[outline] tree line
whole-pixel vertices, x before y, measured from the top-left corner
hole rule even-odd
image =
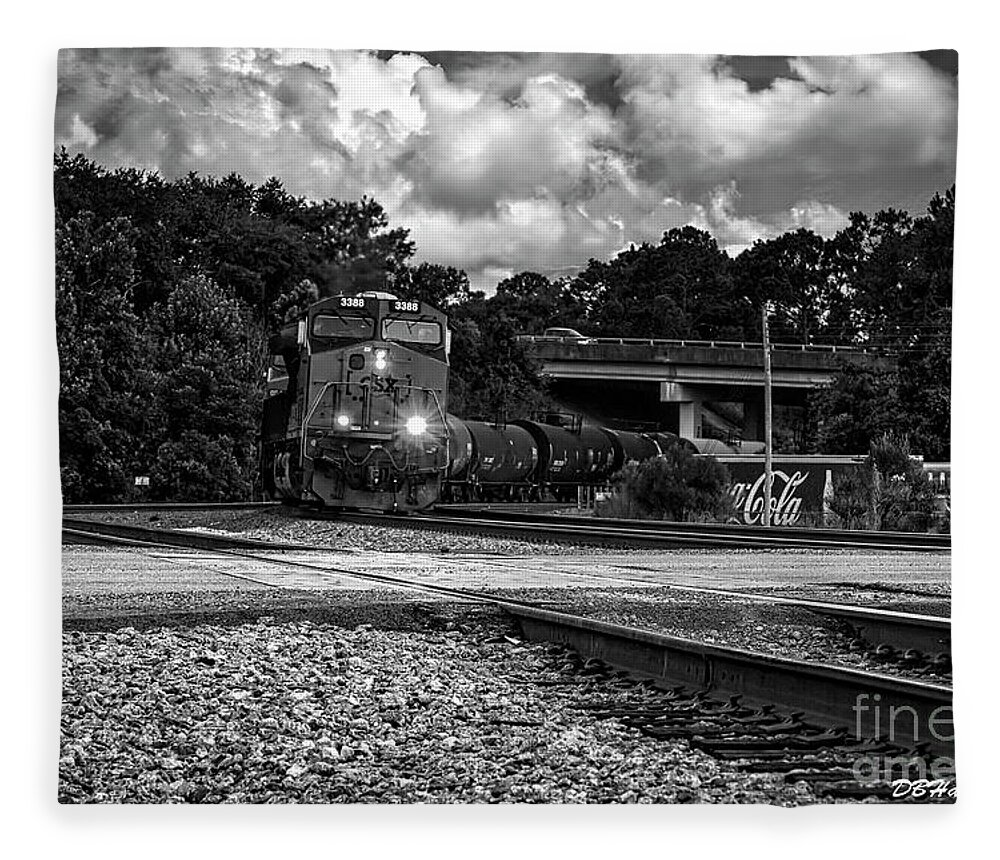
[[[909,427],[911,447],[933,460],[949,457],[951,277],[954,189],[934,196],[922,216],[887,209],[872,216],[854,212],[847,227],[830,240],[802,229],[762,242],[731,259],[706,232],[687,226],[665,232],[660,242],[630,247],[606,262],[592,259],[578,275],[556,279],[525,271],[502,281],[492,297],[470,289],[467,273],[450,266],[412,262],[416,249],[406,228],[392,226],[378,201],[312,201],[289,194],[277,178],[256,186],[235,174],[222,178],[192,174],[169,182],[155,173],[129,168],[111,170],[61,149],[54,158],[56,225],[56,317],[60,367],[59,419],[63,492],[66,502],[123,501],[149,492],[151,498],[214,500],[250,498],[257,484],[256,449],[268,333],[320,296],[382,288],[447,309],[453,330],[450,410],[465,417],[517,417],[551,405],[537,367],[516,335],[564,325],[595,336],[760,340],[760,305],[770,302],[773,339],[806,343],[858,344],[892,351],[899,357],[896,371],[879,373],[845,365],[836,382],[811,398],[809,445],[831,453],[861,451],[890,428]],[[150,476],[149,488],[134,486],[135,476]]]

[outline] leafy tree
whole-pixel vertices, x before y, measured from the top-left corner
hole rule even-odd
[[[319,300],[319,291],[315,284],[307,279],[303,279],[295,287],[278,297],[271,306],[268,316],[268,323],[271,330],[277,330],[285,324],[296,320],[305,314],[309,306]]]
[[[734,276],[743,294],[751,298],[754,307],[759,309],[766,302],[771,304],[770,326],[772,340],[809,344],[824,339],[822,320],[827,303],[826,287],[827,281],[823,263],[824,239],[810,231],[799,229],[765,241],[759,240],[736,259],[734,266]]]
[[[414,243],[408,239],[408,230],[401,228],[388,229],[388,217],[379,203],[364,196],[360,202],[346,202],[331,200],[303,208],[299,216],[313,243],[314,257],[312,269],[307,275],[318,284],[322,297],[343,291],[348,292],[381,289],[404,274],[406,262],[414,252]]]
[[[139,314],[165,299],[177,282],[193,272],[203,272],[245,302],[261,320],[273,302],[304,279],[313,280],[322,295],[381,288],[403,275],[414,248],[405,228],[390,229],[386,213],[375,200],[311,202],[287,193],[277,178],[255,187],[234,173],[222,178],[193,174],[168,182],[155,173],[123,168],[110,172],[81,155],[71,157],[62,149],[55,157],[55,193],[57,220],[63,222],[85,211],[93,212],[98,223],[126,215],[135,229],[137,278],[134,292],[135,308]]]
[[[169,213],[171,186],[157,174],[125,167],[110,172],[79,154],[71,157],[63,147],[55,156],[54,175],[54,193],[57,224],[64,224],[89,212],[95,225],[110,223],[122,218],[127,219],[131,227],[130,241],[134,249],[133,265],[132,300],[139,315],[152,303],[166,295],[183,263],[178,257],[176,223]]]
[[[403,273],[393,284],[393,290],[403,298],[423,301],[439,309],[446,309],[460,304],[468,300],[470,292],[468,277],[465,272],[450,266],[444,266],[425,262],[414,267],[405,269]]]
[[[137,320],[131,308],[131,292],[135,279],[135,252],[131,227],[127,219],[118,219],[107,224],[96,224],[92,213],[85,213],[56,228],[56,304],[57,342],[60,352],[61,387],[64,395],[86,400],[94,396],[108,395],[123,388],[131,378]]]
[[[578,293],[573,282],[566,279],[553,282],[543,275],[533,272],[524,272],[503,280],[498,284],[493,303],[496,308],[510,318],[523,333],[541,333],[546,328],[555,326],[586,330],[588,326],[586,305],[583,296]]]
[[[215,451],[223,444],[241,474],[238,482],[232,476],[228,465],[218,474],[218,484],[208,485],[199,471],[198,486],[201,490],[210,489],[212,499],[235,493],[235,498],[247,498],[243,486],[249,486],[255,461],[255,442],[262,399],[263,359],[263,329],[252,324],[239,300],[204,275],[194,275],[179,283],[165,303],[153,309],[148,320],[148,341],[155,378],[147,439],[147,456],[155,455],[161,477],[166,463],[184,462],[183,440],[189,439],[198,451]],[[175,492],[184,481],[176,476],[150,490],[155,497],[166,498],[165,492]],[[224,465],[231,461],[217,458],[211,462]],[[164,462],[164,450],[171,454]]]
[[[926,335],[941,332],[934,318],[951,307],[951,294],[955,195],[954,187],[943,195],[936,194],[929,203],[927,213],[915,220],[907,213],[892,209],[882,210],[871,217],[859,212],[851,213],[850,224],[827,243],[826,260],[832,286],[853,305],[853,328],[858,341],[879,347],[905,350]]]
[[[955,188],[930,200],[926,214],[914,220],[906,213],[888,209],[871,216],[852,212],[850,225],[828,242],[825,256],[829,282],[827,324],[834,338],[889,351],[896,359],[898,372],[867,377],[856,369],[845,370],[845,376],[813,400],[821,429],[817,442],[821,450],[839,451],[848,446],[871,443],[892,427],[907,426],[913,446],[929,459],[950,458],[950,402],[952,267]]]
[[[527,416],[534,412],[551,406],[544,381],[540,379],[537,365],[524,344],[516,339],[521,330],[510,317],[495,307],[495,300],[489,300],[477,292],[462,308],[461,313],[452,320],[452,342],[449,405],[451,411],[468,418],[477,417],[489,420],[501,420]]]
[[[950,458],[952,301],[952,280],[955,194],[953,187],[944,195],[937,195],[929,202],[927,214],[916,220],[910,237],[913,250],[913,263],[908,271],[905,296],[902,306],[907,335],[899,357],[900,396],[907,407],[911,443],[928,459],[945,460]]]
[[[307,205],[304,200],[286,194],[278,181],[273,179],[258,189],[234,173],[221,179],[190,174],[170,184],[165,216],[175,227],[175,253],[184,261],[186,272],[201,271],[259,312],[264,310],[283,292],[315,270],[318,240],[303,229],[300,215]]]
[[[818,451],[832,454],[856,454],[868,450],[873,439],[898,427],[903,419],[903,407],[899,400],[897,372],[891,371],[879,371],[854,363],[845,363],[839,373],[830,384],[811,392],[809,404],[810,414],[817,427],[816,438]]]
[[[134,236],[130,223],[122,217],[101,225],[92,213],[85,212],[56,227],[56,330],[60,361],[60,459],[65,501],[116,501],[128,491],[142,393],[137,369],[139,324],[131,306],[132,291],[136,278]]]
[[[904,404],[905,420],[913,447],[928,460],[947,461],[950,457],[951,403],[951,342],[950,327],[951,309],[940,311],[928,318],[928,329],[921,333],[912,345],[899,355],[899,400]]]
[[[849,225],[826,242],[824,259],[828,280],[831,336],[841,343],[855,342],[883,347],[895,339],[893,321],[899,322],[899,302],[906,270],[909,264],[908,236],[913,222],[908,214],[897,209],[881,210],[872,217],[860,212],[851,212]]]
[[[588,317],[597,332],[613,336],[662,338],[743,339],[750,308],[746,300],[734,292],[730,271],[731,261],[708,233],[687,226],[666,231],[659,245],[632,246],[607,263],[592,260],[573,282],[572,288],[589,303]]]

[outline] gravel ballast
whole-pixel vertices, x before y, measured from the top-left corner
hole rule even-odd
[[[562,659],[544,646],[520,642],[495,610],[463,607],[447,623],[438,609],[433,630],[403,630],[363,624],[352,629],[327,624],[262,617],[251,623],[65,632],[64,637],[64,683],[59,798],[64,803],[563,802],[599,803],[752,802],[792,805],[816,801],[805,783],[787,785],[776,775],[738,773],[681,742],[652,739],[614,720],[597,720],[578,707],[595,697],[658,695],[620,680],[587,682],[558,668]]]
[[[435,529],[309,519],[308,515],[282,508],[263,510],[184,511],[165,510],[154,513],[146,510],[107,512],[73,515],[90,520],[165,529],[193,529],[269,542],[324,546],[340,550],[371,550],[411,553],[479,552],[508,555],[529,554],[566,555],[587,551],[595,553],[607,552],[600,547],[541,540],[526,540],[485,535],[462,534]]]

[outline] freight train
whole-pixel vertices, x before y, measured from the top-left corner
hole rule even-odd
[[[441,500],[574,498],[578,487],[604,485],[626,462],[658,456],[670,445],[682,444],[697,452],[697,444],[667,433],[641,433],[590,426],[560,414],[502,424],[463,420],[447,412],[449,334],[445,314],[424,303],[377,292],[329,297],[310,306],[302,318],[286,326],[269,340],[270,360],[261,439],[263,487],[270,497],[290,502],[391,511],[422,510]]]
[[[263,484],[269,497],[289,503],[398,512],[422,511],[440,501],[576,499],[579,488],[603,487],[628,461],[641,461],[661,455],[671,446],[683,446],[694,453],[716,455],[730,470],[736,515],[741,522],[759,522],[762,506],[763,443],[747,443],[738,450],[712,439],[683,439],[671,433],[630,431],[586,424],[571,416],[555,414],[502,423],[461,419],[447,412],[449,336],[445,314],[425,303],[376,292],[328,297],[310,306],[302,318],[283,327],[269,342],[270,359],[261,440]],[[775,522],[794,524],[806,511],[821,512],[835,475],[860,466],[861,457],[777,456],[774,461]]]

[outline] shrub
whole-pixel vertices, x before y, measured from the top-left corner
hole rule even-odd
[[[907,438],[891,434],[885,434],[872,443],[863,468],[846,473],[835,480],[833,498],[830,503],[832,511],[840,517],[844,527],[915,532],[930,530],[938,504],[934,487],[919,461],[911,456]]]
[[[920,463],[911,457],[907,438],[891,434],[886,434],[873,442],[866,462],[872,471],[873,499],[877,527],[881,530],[914,531],[928,531],[935,511],[936,495],[933,485]]]
[[[196,431],[184,431],[179,440],[168,441],[160,445],[151,473],[151,495],[155,498],[181,502],[194,501],[215,502],[248,500],[251,492],[250,479],[234,454],[234,442],[228,437],[211,438]]]
[[[694,455],[679,446],[675,446],[662,456],[639,463],[630,463],[612,479],[613,491],[611,498],[597,505],[596,512],[598,516],[608,517],[612,516],[680,521],[715,519],[726,514],[730,506],[728,494],[730,479],[728,470],[713,458]]]
[[[119,426],[115,426],[111,421],[98,421],[82,406],[70,412],[64,408],[59,414],[59,426],[61,457],[60,471],[64,504],[120,502],[127,497],[131,481],[129,452],[136,447],[135,439]]]
[[[847,472],[835,474],[833,482],[833,495],[829,502],[831,511],[840,519],[840,526],[849,529],[874,529],[876,522],[873,495],[873,472],[867,463],[860,468],[847,470]]]

